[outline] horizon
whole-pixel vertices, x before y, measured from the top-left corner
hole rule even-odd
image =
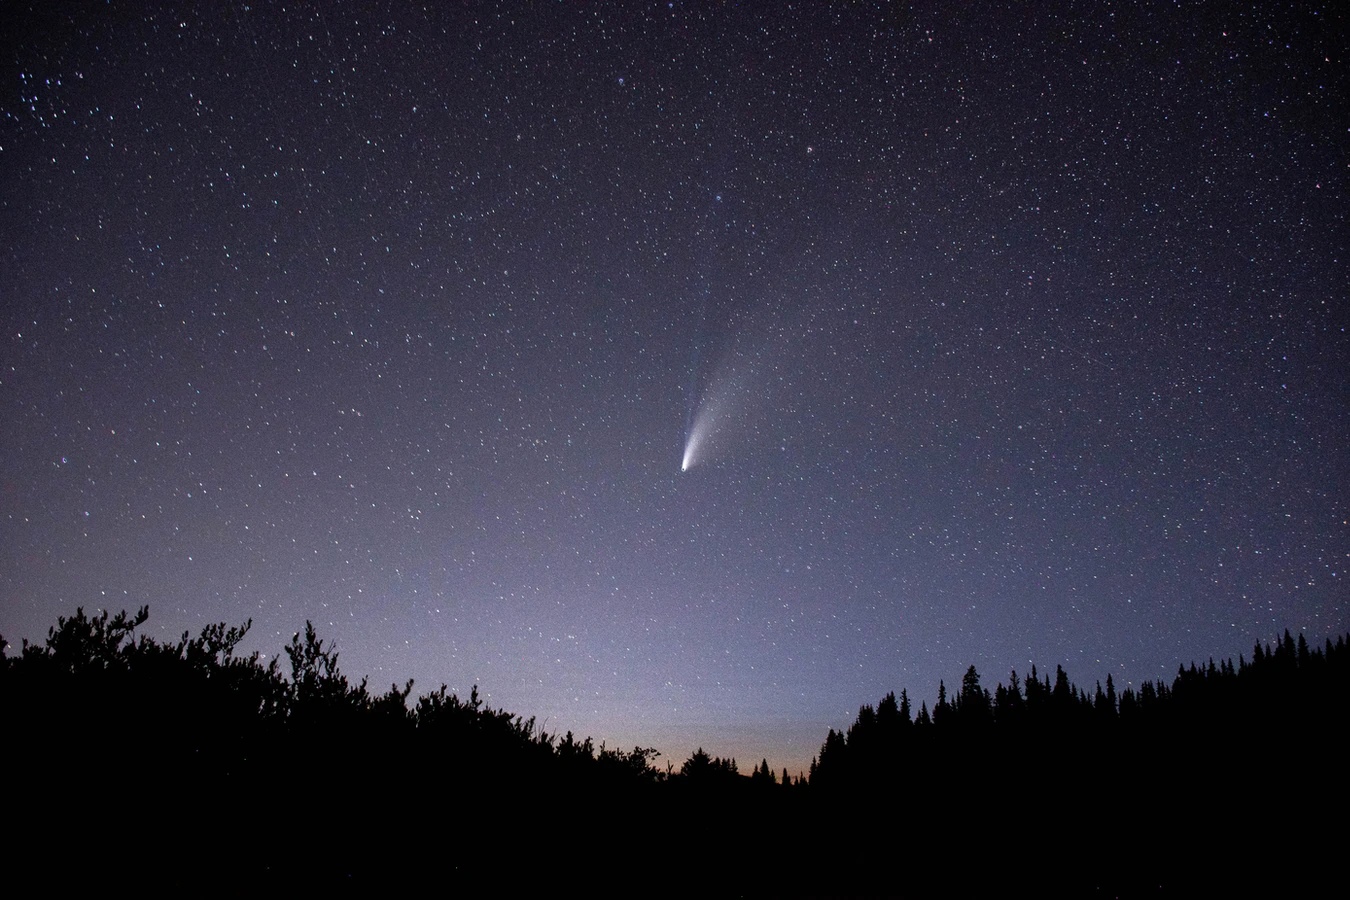
[[[844,734],[863,706],[874,707],[889,693],[907,692],[914,716],[925,705],[930,711],[935,707],[940,684],[952,681],[949,698],[959,690],[964,671],[933,685],[932,696],[918,695],[908,686],[895,687],[875,698],[863,700],[839,722],[809,723],[785,720],[769,725],[738,723],[696,726],[668,731],[683,741],[690,732],[710,735],[708,740],[694,743],[682,752],[671,753],[659,742],[643,738],[612,740],[612,736],[587,733],[564,723],[552,723],[529,710],[496,703],[486,686],[476,684],[460,690],[443,682],[428,686],[413,681],[407,704],[411,710],[419,697],[445,687],[452,694],[466,700],[474,690],[487,707],[506,712],[523,720],[535,719],[538,730],[559,739],[570,731],[577,740],[593,739],[595,746],[627,751],[636,747],[654,749],[659,753],[652,765],[663,771],[667,765],[678,771],[682,762],[701,749],[711,756],[733,761],[744,776],[762,761],[767,761],[776,779],[786,770],[792,779],[805,776],[818,756],[830,729]],[[1274,636],[1253,641],[1253,646],[1239,653],[1176,662],[1183,671],[1191,666],[1202,668],[1209,662],[1251,662],[1248,654],[1258,642],[1265,651],[1278,646],[1284,635],[1293,633],[1286,628]],[[979,671],[981,686],[992,693],[995,687],[1008,685],[1010,672],[1016,671],[1020,682],[1025,683],[1034,665],[1041,682],[1051,682],[1052,667],[1030,660],[1022,670],[1012,666],[1003,676],[994,677]],[[340,673],[353,685],[366,678],[368,687],[375,695],[387,689],[383,684],[369,684],[369,676],[344,670],[340,647],[330,645],[322,633],[316,634],[328,650],[337,654]],[[801,746],[803,741],[813,749],[804,759],[782,758],[777,764],[761,750],[765,747]],[[264,665],[274,656],[287,674],[288,664],[284,650],[273,654],[249,649],[251,628],[239,645],[237,657],[257,653],[259,662]],[[1169,683],[1178,674],[1175,668],[1166,675],[1136,681],[1112,679],[1117,692],[1135,688],[1147,681]],[[43,641],[25,637],[17,644],[6,636],[0,649],[8,654],[26,641],[41,646]],[[1088,691],[1087,683],[1076,680],[1074,672],[1064,669],[1073,687]],[[725,746],[753,748],[749,754],[723,751]],[[1319,652],[1334,639],[1330,636],[1311,647]],[[147,634],[143,624],[132,635]],[[1094,679],[1095,684],[1106,684],[1106,676]],[[303,627],[292,635],[299,638],[304,633]],[[187,631],[188,637],[195,637],[200,631]],[[401,685],[397,679],[390,685],[397,689]],[[815,745],[810,745],[811,735],[817,735]],[[105,613],[101,608],[85,615]],[[146,624],[155,620],[152,611]],[[112,614],[128,610],[105,610]],[[1334,636],[1350,638],[1350,633]],[[716,737],[735,734],[741,737]],[[765,737],[777,733],[779,738]]]

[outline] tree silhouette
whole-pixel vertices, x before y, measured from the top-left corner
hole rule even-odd
[[[479,834],[513,834],[513,841],[478,848],[471,867],[492,873],[524,856],[550,872],[582,859],[639,880],[656,872],[638,828],[598,841],[588,829],[546,827],[534,810],[605,811],[617,821],[666,821],[688,834],[735,822],[749,835],[750,852],[724,864],[730,893],[895,893],[895,877],[879,869],[853,873],[843,886],[836,881],[842,860],[889,852],[898,838],[929,864],[911,887],[919,892],[1020,885],[1048,894],[1178,892],[1213,885],[1240,890],[1215,860],[1336,850],[1314,815],[1281,813],[1279,829],[1259,827],[1237,785],[1262,772],[1297,771],[1326,789],[1306,805],[1335,808],[1345,796],[1337,781],[1350,685],[1350,655],[1344,635],[1317,647],[1289,632],[1245,658],[1179,666],[1175,678],[1117,688],[1111,673],[1090,692],[1073,685],[1060,665],[1052,682],[1033,666],[1024,683],[1014,671],[990,693],[970,666],[952,702],[939,681],[936,717],[924,701],[912,722],[907,690],[863,706],[847,730],[830,729],[805,778],[776,777],[765,758],[744,778],[734,759],[714,757],[700,747],[676,771],[655,769],[656,749],[613,750],[568,732],[559,739],[528,718],[488,706],[476,686],[462,699],[445,687],[413,699],[411,681],[378,696],[341,674],[337,652],[307,624],[284,649],[290,667],[238,653],[249,626],[207,625],[198,636],[161,644],[137,632],[149,614],[144,610],[60,618],[45,642],[8,657],[0,643],[0,709],[6,714],[15,806],[25,817],[11,855],[48,877],[96,885],[104,870],[74,862],[49,836],[132,854],[132,839],[159,849],[158,870],[167,885],[188,888],[226,861],[240,877],[269,886],[382,886],[407,858],[432,858],[445,840],[468,846]],[[432,809],[447,812],[435,837],[365,836],[366,854],[317,824],[338,809],[351,822],[407,821]],[[1043,854],[1024,840],[950,841],[974,816],[992,819],[1017,809],[1021,835],[1054,835],[1055,853]],[[799,864],[766,870],[771,834],[823,832]],[[1182,820],[1198,809],[1250,826],[1158,835],[1157,821]],[[156,798],[175,798],[172,814],[146,817]],[[659,881],[675,892],[696,893],[695,883]],[[453,866],[437,873],[450,881],[466,877]],[[100,772],[89,770],[89,748],[97,748]],[[1063,831],[1063,822],[1094,822],[1093,827]]]

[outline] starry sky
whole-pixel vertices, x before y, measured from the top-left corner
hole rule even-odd
[[[1064,667],[1079,684],[1170,677],[1180,662],[1234,656],[1288,628],[1318,642],[1347,630],[1348,524],[1347,17],[1332,3],[592,3],[28,3],[0,2],[0,630],[15,647],[76,610],[151,608],[147,633],[166,641],[215,621],[255,623],[246,646],[273,655],[311,619],[351,677],[482,692],[491,704],[618,746],[654,746],[677,766],[693,749],[804,770],[826,734],[892,689],[929,702],[974,663],[990,687],[1011,669]]]

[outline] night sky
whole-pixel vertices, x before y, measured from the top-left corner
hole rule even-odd
[[[491,704],[618,747],[655,746],[676,766],[697,746],[741,762],[805,769],[826,735],[892,689],[929,702],[974,663],[990,688],[1010,671],[1063,666],[1077,683],[1171,678],[1180,662],[1235,656],[1289,628],[1316,643],[1347,630],[1350,496],[1346,17],[1337,4],[881,3],[198,4],[1,2],[0,114],[0,627],[12,652],[76,610],[151,608],[147,634],[167,641],[212,622],[255,622],[246,646],[273,655],[311,619],[354,680],[481,691]]]

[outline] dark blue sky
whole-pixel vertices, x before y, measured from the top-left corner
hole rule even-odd
[[[991,686],[1011,669],[1064,667],[1079,684],[1171,677],[1179,662],[1236,655],[1290,627],[1316,642],[1347,630],[1347,167],[1346,17],[1331,4],[779,4],[232,4],[6,3],[0,131],[0,463],[0,629],[15,646],[76,609],[151,607],[150,633],[163,638],[252,617],[251,647],[274,654],[307,619],[337,645],[349,676],[482,691],[492,704],[619,746],[655,745],[676,765],[695,749],[804,769],[826,734],[891,689],[928,701],[974,663]]]

